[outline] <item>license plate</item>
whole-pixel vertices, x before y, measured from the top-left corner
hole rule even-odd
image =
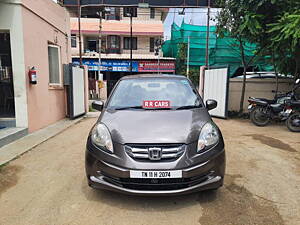
[[[151,179],[158,179],[175,178],[182,178],[182,171],[180,170],[175,170],[171,171],[130,171],[130,178],[134,178]]]
[[[248,108],[248,110],[251,110],[253,107],[253,105],[249,105]]]

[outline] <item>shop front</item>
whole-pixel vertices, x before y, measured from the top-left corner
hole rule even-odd
[[[69,16],[64,8],[52,1],[33,1],[29,0],[15,1],[0,1],[0,134],[3,134],[0,139],[0,146],[3,144],[2,137],[6,137],[8,133],[12,135],[7,140],[12,140],[18,136],[13,132],[21,130],[23,134],[33,132],[46,127],[59,121],[65,118],[67,113],[66,100],[66,91],[63,81],[63,65],[71,63],[71,50],[68,38],[70,35],[69,20]],[[8,128],[12,132],[7,132]]]
[[[151,73],[158,73],[175,74],[175,61],[169,60],[160,60],[158,63],[158,60],[136,60],[132,61],[132,73],[130,67],[131,63],[130,60],[115,60],[105,59],[101,60],[101,73],[103,74],[103,78],[99,77],[99,59],[83,59],[83,65],[87,66],[89,71],[89,88],[91,95],[91,99],[93,95],[92,92],[97,92],[97,85],[94,85],[97,80],[102,80],[106,81],[107,85],[107,94],[109,95],[113,88],[120,78],[127,75],[133,75]],[[73,65],[78,66],[79,64],[79,58],[73,58]]]
[[[83,65],[87,66],[88,67],[89,81],[89,86],[90,98],[92,99],[100,97],[95,93],[100,93],[97,86],[97,82],[98,80],[102,80],[106,81],[107,95],[111,92],[114,86],[120,78],[127,75],[131,73],[137,73],[138,71],[138,62],[133,60],[132,65],[132,72],[130,72],[130,68],[131,62],[127,60],[102,60],[101,63],[101,73],[103,77],[99,77],[99,60],[97,59],[83,59]],[[79,64],[79,59],[73,59],[73,65],[78,66]]]

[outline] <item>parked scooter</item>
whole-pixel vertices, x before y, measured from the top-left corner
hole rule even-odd
[[[258,126],[266,126],[272,121],[270,120],[285,121],[290,117],[292,111],[286,103],[286,102],[297,101],[296,94],[295,96],[295,92],[300,86],[300,80],[299,78],[296,82],[295,86],[292,91],[285,94],[276,94],[274,99],[272,100],[265,99],[261,98],[256,98],[250,97],[248,101],[249,103],[250,118],[253,124],[257,125]]]

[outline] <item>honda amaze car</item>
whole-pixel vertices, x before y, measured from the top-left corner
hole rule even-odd
[[[103,189],[136,195],[176,195],[212,189],[217,189],[223,185],[225,169],[225,157],[224,144],[221,132],[209,115],[208,111],[217,107],[217,102],[213,100],[207,100],[205,104],[192,84],[186,77],[173,75],[136,75],[122,78],[117,84],[106,103],[94,102],[93,107],[102,112],[97,122],[92,129],[88,137],[86,149],[86,173],[89,186],[98,189]]]

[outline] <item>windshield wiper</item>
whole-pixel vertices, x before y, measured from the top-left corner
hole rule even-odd
[[[149,110],[172,110],[172,108],[146,108]]]
[[[201,108],[201,105],[187,105],[189,106],[184,106],[176,108],[176,110],[183,110],[188,109]]]
[[[115,108],[115,110],[121,110],[134,109],[145,109],[141,106],[130,106],[126,107],[123,107]]]

